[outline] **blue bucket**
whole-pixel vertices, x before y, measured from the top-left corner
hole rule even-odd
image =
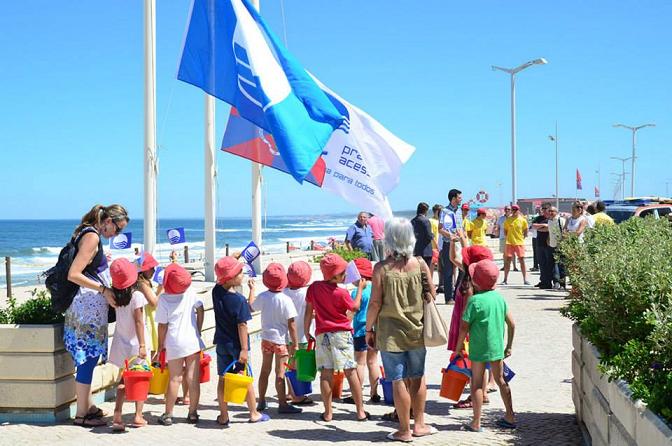
[[[383,391],[384,400],[385,404],[390,405],[394,405],[393,388],[393,382],[382,379],[384,378],[379,378],[379,382],[382,387]]]
[[[286,369],[285,375],[289,380],[292,388],[296,396],[302,396],[312,394],[312,383],[310,382],[298,381],[296,370]]]
[[[505,380],[507,383],[511,381],[515,375],[515,372],[512,371],[506,364],[507,363],[503,363],[503,376]]]

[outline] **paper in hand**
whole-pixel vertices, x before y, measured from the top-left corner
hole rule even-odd
[[[354,261],[350,261],[347,266],[345,272],[345,278],[344,283],[349,284],[353,283],[361,278],[361,276]]]

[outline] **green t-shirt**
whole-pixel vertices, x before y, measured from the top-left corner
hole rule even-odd
[[[469,357],[472,361],[483,362],[496,361],[504,358],[504,334],[505,318],[508,306],[501,294],[494,290],[475,294],[470,298],[462,316],[462,320],[470,324],[469,337]]]

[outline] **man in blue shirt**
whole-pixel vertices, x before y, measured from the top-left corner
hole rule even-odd
[[[448,304],[454,303],[454,285],[453,278],[454,266],[449,258],[450,252],[451,235],[461,231],[463,222],[463,218],[459,208],[462,198],[462,192],[456,189],[451,189],[448,194],[449,204],[445,206],[441,214],[439,222],[439,231],[440,237],[443,242],[440,246],[441,251],[440,256],[443,267],[443,279],[445,303]],[[456,283],[459,283],[461,278],[459,274]]]
[[[371,228],[367,225],[369,213],[363,211],[358,214],[357,221],[346,231],[345,247],[350,250],[358,249],[366,253],[370,260],[371,256],[373,244],[373,236]]]

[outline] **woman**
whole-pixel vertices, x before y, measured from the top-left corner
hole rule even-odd
[[[585,230],[588,226],[588,221],[583,213],[583,205],[577,201],[572,207],[572,212],[571,216],[567,221],[565,225],[565,232],[573,233],[578,236],[579,240],[583,240],[583,235]]]
[[[70,306],[65,312],[64,333],[65,348],[72,356],[77,370],[75,382],[77,409],[74,424],[85,427],[94,427],[106,425],[102,418],[105,414],[93,404],[91,397],[91,383],[94,369],[100,357],[105,361],[107,357],[107,341],[108,305],[115,307],[114,294],[100,274],[108,267],[102,244],[101,237],[110,238],[120,233],[127,226],[129,219],[126,211],[121,205],[113,205],[106,207],[97,204],[82,218],[81,223],[75,230],[73,234],[78,250],[68,273],[68,280],[80,286]]]
[[[380,350],[386,377],[393,382],[395,408],[399,421],[399,430],[388,435],[389,440],[408,442],[414,438],[429,435],[437,432],[436,428],[425,424],[424,417],[426,394],[426,385],[424,375],[426,349],[424,345],[423,330],[423,300],[422,271],[427,277],[431,299],[435,297],[431,274],[426,263],[412,256],[415,240],[412,226],[407,219],[395,218],[385,224],[385,247],[389,257],[375,266],[372,291],[366,321],[366,338],[367,344]],[[414,415],[414,425],[411,431],[410,418],[411,407]]]

